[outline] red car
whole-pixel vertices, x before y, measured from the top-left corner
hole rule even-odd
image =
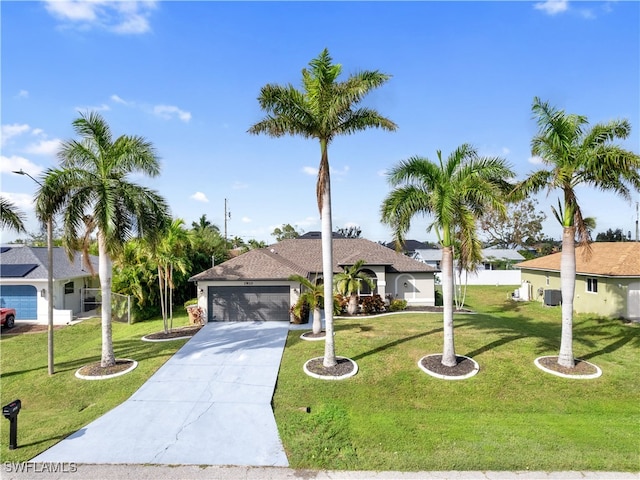
[[[0,325],[1,325],[8,329],[12,328],[14,326],[16,314],[16,310],[12,308],[0,308]]]

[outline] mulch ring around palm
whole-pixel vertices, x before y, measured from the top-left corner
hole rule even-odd
[[[477,370],[477,364],[470,358],[462,356],[456,356],[456,360],[457,362],[455,366],[446,366],[442,364],[442,355],[436,355],[427,355],[420,360],[420,365],[425,369],[439,376],[453,378],[458,377],[462,378],[468,376],[476,370]]]
[[[143,338],[143,340],[159,341],[179,339],[191,337],[197,333],[201,329],[203,325],[193,325],[169,330],[168,332],[159,332],[146,335]]]
[[[602,374],[602,370],[597,366],[584,360],[574,359],[575,366],[572,368],[565,367],[558,364],[558,356],[544,356],[536,359],[534,362],[539,368],[548,373],[565,378],[582,379],[592,379],[600,377]]]
[[[309,360],[305,363],[303,369],[309,375],[316,378],[331,380],[338,380],[348,378],[355,375],[358,371],[358,367],[354,360],[344,357],[336,357],[336,365],[329,367],[325,367],[323,363],[324,359],[323,357],[318,357]]]
[[[326,332],[322,331],[318,333],[314,333],[311,331],[302,334],[300,337],[301,338],[305,340],[309,340],[311,341],[324,339],[326,336]]]
[[[105,379],[120,376],[136,368],[137,362],[130,359],[116,359],[115,364],[111,366],[102,367],[100,361],[86,365],[77,370],[75,374],[76,377],[87,380],[92,380]]]

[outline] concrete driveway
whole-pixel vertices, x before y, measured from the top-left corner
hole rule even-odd
[[[35,462],[73,462],[81,464],[176,464],[262,466],[289,466],[280,440],[270,402],[272,398],[289,327],[288,322],[217,322],[207,324],[169,360],[127,401],[34,458]]]

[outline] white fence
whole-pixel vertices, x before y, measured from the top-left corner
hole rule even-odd
[[[125,322],[129,324],[131,323],[131,301],[130,296],[111,292],[112,300],[112,320],[115,321]],[[100,315],[102,301],[101,294],[101,290],[96,288],[85,288],[81,290],[81,312],[85,312],[95,310],[97,315]]]

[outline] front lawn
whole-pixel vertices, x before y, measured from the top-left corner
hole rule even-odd
[[[560,336],[560,308],[507,300],[512,287],[469,287],[467,305],[478,313],[455,315],[456,353],[473,357],[480,365],[480,372],[474,378],[451,382],[430,377],[417,367],[417,361],[425,354],[442,352],[442,314],[412,313],[379,317],[336,320],[336,354],[356,360],[361,371],[353,378],[340,381],[320,380],[306,376],[301,366],[310,358],[323,355],[324,343],[300,340],[298,330],[289,333],[273,404],[279,429],[292,468],[413,471],[422,470],[577,470],[640,471],[638,431],[640,431],[638,357],[640,326],[578,314],[574,320],[574,354],[595,364],[604,370],[601,378],[590,380],[564,379],[541,371],[532,363],[537,356],[557,354]]]
[[[77,379],[74,375],[76,370],[84,365],[100,360],[101,344],[101,327],[99,319],[92,319],[54,331],[54,346],[55,374],[49,377],[47,367],[47,333],[7,335],[3,332],[0,342],[0,359],[1,383],[0,400],[3,406],[16,399],[21,399],[22,409],[18,416],[18,449],[9,451],[9,421],[0,418],[0,457],[2,461],[18,462],[28,460],[118,405],[131,396],[146,380],[188,340],[154,343],[141,341],[141,336],[163,330],[162,320],[147,321],[130,325],[113,322],[113,338],[116,357],[133,359],[139,362],[137,369],[122,376],[104,380],[89,381]],[[174,327],[188,324],[186,313],[174,318]]]

